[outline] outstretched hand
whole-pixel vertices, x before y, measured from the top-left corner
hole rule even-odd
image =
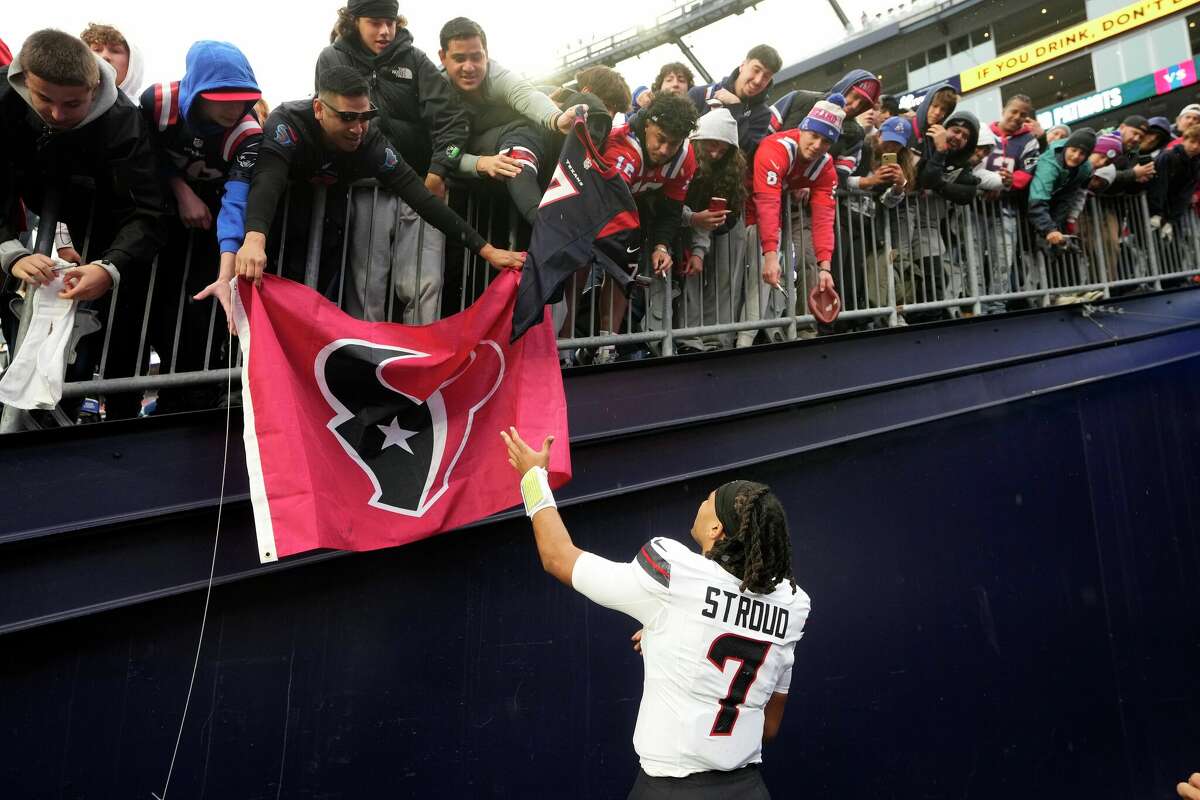
[[[507,457],[510,464],[522,476],[532,468],[538,466],[548,470],[550,459],[550,448],[554,441],[554,436],[547,436],[540,451],[533,450],[520,436],[515,427],[510,427],[507,432],[501,431],[500,435],[504,441],[507,449]]]
[[[228,332],[233,335],[237,335],[237,331],[235,326],[232,305],[232,290],[228,279],[220,277],[215,281],[193,296],[194,301],[200,301],[211,297],[217,299],[221,306],[226,318]]]

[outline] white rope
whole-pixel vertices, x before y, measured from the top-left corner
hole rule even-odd
[[[191,676],[187,690],[183,712],[167,775],[161,795],[151,792],[152,797],[156,800],[166,800],[169,787],[178,754],[193,691],[204,638],[215,573],[215,565],[219,541],[224,499],[229,448],[232,402],[232,368],[227,378],[226,412],[224,452],[223,458],[215,534],[203,612]],[[233,368],[234,354],[232,343],[232,334],[229,334],[227,346],[229,354],[229,367]]]

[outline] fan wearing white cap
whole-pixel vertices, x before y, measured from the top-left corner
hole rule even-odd
[[[974,152],[969,161],[974,175],[979,179],[979,191],[984,192],[996,192],[1003,191],[1005,187],[1003,179],[999,173],[988,168],[988,156],[992,154],[996,144],[996,139],[989,126],[981,126],[980,131]]]
[[[1193,103],[1185,106],[1178,115],[1175,122],[1175,132],[1176,136],[1181,136],[1187,129],[1200,122],[1200,104]]]
[[[762,276],[765,284],[779,288],[782,275],[779,256],[783,193],[809,189],[810,231],[818,268],[817,288],[823,292],[835,288],[830,265],[835,242],[834,231],[837,180],[836,169],[827,151],[839,137],[845,117],[845,99],[837,93],[815,104],[797,129],[779,132],[764,139],[755,154],[753,173],[753,193],[747,205],[747,223],[758,225],[758,233],[764,258]]]

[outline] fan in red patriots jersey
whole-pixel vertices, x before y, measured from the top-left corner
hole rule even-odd
[[[687,190],[696,169],[696,159],[687,138],[698,122],[695,107],[687,99],[671,94],[661,94],[630,123],[612,129],[603,151],[604,160],[615,168],[627,183],[638,204],[642,222],[643,252],[650,251],[649,264],[657,275],[664,276],[673,267],[670,246],[680,227]],[[625,313],[625,298],[614,292],[611,281],[606,283],[602,306],[601,327],[613,332]]]
[[[763,256],[762,278],[766,284],[779,288],[782,275],[779,253],[783,193],[809,189],[810,227],[819,273],[817,286],[822,290],[832,290],[834,286],[830,265],[835,242],[834,231],[836,204],[837,173],[833,160],[828,154],[831,145],[837,141],[845,114],[843,96],[835,94],[825,100],[816,102],[798,129],[773,134],[761,142],[754,158],[753,191],[747,209],[747,222],[757,225]]]

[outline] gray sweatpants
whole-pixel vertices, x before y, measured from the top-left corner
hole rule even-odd
[[[402,310],[392,316],[406,324],[427,324],[440,318],[445,242],[444,234],[421,219],[414,210],[399,198],[379,189],[361,188],[355,190],[352,199],[344,310],[356,318],[372,321],[388,321],[389,289],[393,290]]]

